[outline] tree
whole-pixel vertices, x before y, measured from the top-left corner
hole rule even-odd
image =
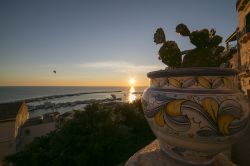
[[[45,136],[36,139],[30,144],[25,147],[24,150],[6,158],[6,162],[10,162],[19,166],[26,165],[33,165],[37,166],[44,165],[103,165],[116,165],[126,160],[138,150],[154,139],[154,136],[149,128],[142,112],[140,101],[132,104],[119,103],[103,104],[96,104],[88,105],[83,112],[76,111],[74,118],[72,120],[64,121],[57,129],[57,130]]]

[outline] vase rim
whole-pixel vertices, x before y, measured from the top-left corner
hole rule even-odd
[[[181,68],[169,69],[154,71],[147,73],[148,78],[152,78],[167,77],[172,76],[172,77],[191,76],[234,76],[238,74],[238,71],[234,69],[228,68],[210,67],[194,67],[192,68]]]

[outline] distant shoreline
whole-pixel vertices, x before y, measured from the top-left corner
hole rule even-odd
[[[81,87],[92,88],[90,87],[97,88],[128,88],[132,86],[7,86],[1,85],[0,88],[6,88],[11,87],[9,88],[16,87]],[[146,86],[134,86],[135,88],[142,87],[148,87],[148,85],[144,85]]]
[[[59,98],[68,97],[77,96],[87,94],[91,94],[106,93],[113,93],[122,92],[122,90],[116,90],[110,91],[111,90],[107,91],[100,91],[88,92],[72,93],[59,95],[55,95],[45,96],[32,98],[24,99],[17,100],[9,102],[3,102],[6,103],[11,103],[25,101],[27,103],[39,101],[51,99],[55,99]]]
[[[112,93],[123,92],[120,90],[116,90],[112,91],[102,91],[88,92],[72,93],[68,94],[58,95],[53,95],[41,97],[27,99],[23,101],[27,102],[26,103],[37,101],[44,100],[53,99],[65,97],[69,97],[81,95],[86,94],[91,94],[106,93]]]
[[[46,110],[51,109],[55,109],[69,107],[73,107],[79,105],[85,104],[102,103],[113,102],[122,101],[122,99],[121,98],[117,98],[109,99],[111,98],[107,98],[105,99],[94,99],[79,101],[69,102],[61,103],[57,103],[55,104],[51,103],[43,104],[35,106],[28,106],[30,112],[35,111],[41,109]]]

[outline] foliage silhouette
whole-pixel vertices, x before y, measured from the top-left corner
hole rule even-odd
[[[182,36],[189,37],[190,41],[195,47],[195,48],[191,50],[181,51],[175,41],[167,41],[164,32],[162,28],[158,28],[154,36],[154,42],[157,44],[162,44],[162,45],[159,51],[159,59],[170,68],[187,67],[218,67],[222,64],[227,64],[237,50],[235,48],[225,51],[224,47],[220,45],[222,41],[222,36],[216,35],[216,31],[213,29],[210,30],[206,29],[198,30],[191,32],[185,24],[180,24],[176,26],[176,32]],[[184,57],[182,62],[182,56]]]
[[[132,104],[119,103],[99,104],[94,104],[86,106],[85,111],[80,112],[76,111],[73,120],[61,121],[57,130],[45,136],[36,139],[30,144],[25,147],[24,150],[6,158],[6,163],[12,163],[19,166],[30,165],[38,166],[49,165],[82,165],[80,166],[89,165],[98,165],[109,166],[116,165],[128,159],[131,155],[154,139],[154,136],[148,126],[143,114],[140,101],[138,101]]]

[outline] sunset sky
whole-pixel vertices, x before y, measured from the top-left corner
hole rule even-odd
[[[235,9],[235,0],[147,0],[91,0],[87,1],[73,0],[29,0],[18,0],[14,1],[10,0],[1,0],[0,5],[0,86],[125,86],[129,85],[129,79],[134,78],[136,86],[148,85],[147,72],[155,70],[164,69],[165,67],[158,59],[157,51],[160,48],[153,43],[153,34],[158,27],[162,27],[167,33],[166,35],[168,40],[176,40],[181,49],[189,49],[193,46],[188,43],[188,39],[177,35],[175,32],[175,26],[179,23],[183,23],[187,24],[190,30],[194,30],[207,27],[216,29],[218,34],[226,38],[237,28],[237,17]],[[52,73],[54,69],[58,72],[56,74]]]

